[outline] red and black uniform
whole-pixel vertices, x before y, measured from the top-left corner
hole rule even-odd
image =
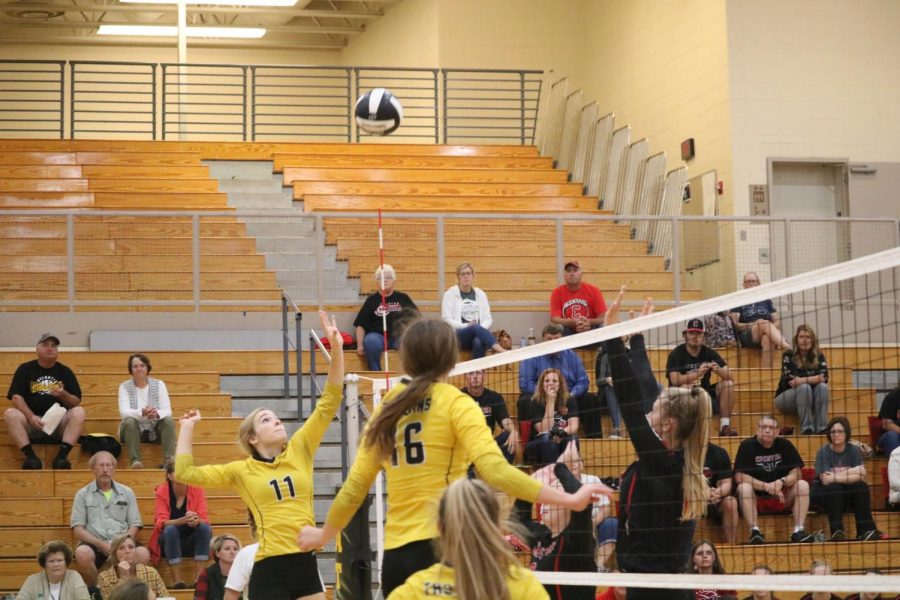
[[[596,564],[594,560],[595,546],[592,522],[592,504],[581,511],[572,511],[569,523],[556,537],[552,537],[549,528],[530,520],[531,503],[521,500],[516,500],[513,510],[514,517],[521,521],[533,536],[529,541],[532,549],[531,569],[536,571],[559,572],[596,572]],[[552,600],[594,600],[596,588],[589,586],[548,585],[543,586]],[[554,468],[555,473],[566,492],[575,494],[582,485],[565,464],[557,463]],[[554,507],[550,510],[566,510]]]
[[[650,426],[643,409],[660,395],[658,384],[653,374],[645,348],[643,335],[638,334],[631,337],[631,349],[627,352],[623,342],[617,338],[608,341],[610,368],[623,419],[638,457],[626,470],[620,488],[620,517],[616,552],[620,568],[625,572],[666,573],[681,573],[690,556],[695,521],[681,521],[684,500],[682,486],[684,458],[681,450],[669,450]],[[691,598],[691,591],[628,588],[628,600]]]

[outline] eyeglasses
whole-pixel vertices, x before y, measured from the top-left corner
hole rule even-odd
[[[459,276],[462,277],[474,276],[474,273],[469,271],[459,272]]]
[[[772,430],[776,429],[777,425],[767,425],[762,424],[758,425],[758,428],[762,430]]]
[[[845,430],[841,428],[842,429],[832,429],[831,428],[830,433],[834,434],[841,433],[846,433],[846,431]]]
[[[751,285],[759,284],[761,282],[757,279],[747,279],[749,280],[745,280],[742,282],[746,285],[750,284]]]

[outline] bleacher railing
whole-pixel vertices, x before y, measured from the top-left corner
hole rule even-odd
[[[656,300],[659,306],[676,305],[733,291],[743,271],[756,270],[766,282],[895,247],[900,246],[900,220],[893,218],[798,218],[677,216],[661,217],[611,215],[474,213],[459,217],[426,213],[392,214],[384,223],[385,260],[398,268],[399,288],[412,295],[419,306],[437,311],[445,288],[455,282],[452,270],[472,238],[462,228],[474,222],[481,235],[489,231],[495,246],[493,263],[503,262],[503,270],[479,269],[477,284],[487,292],[495,309],[530,310],[547,303],[550,290],[562,281],[563,265],[572,256],[581,258],[586,281],[600,283],[601,289],[611,290],[626,282],[635,293],[641,290],[667,292]],[[329,291],[343,283],[326,279],[334,272],[334,251],[325,245],[337,243],[337,261],[351,261],[367,281],[378,255],[377,238],[373,238],[371,251],[341,249],[339,233],[328,240],[328,228],[348,225],[360,232],[369,220],[374,233],[377,213],[318,212],[308,216],[289,211],[214,211],[2,210],[0,224],[11,224],[4,254],[8,276],[0,279],[0,307],[6,310],[48,307],[71,312],[88,307],[152,307],[199,311],[212,308],[243,307],[279,310],[281,288],[286,288],[296,306],[306,310],[319,306],[358,305],[360,300],[333,300]],[[313,218],[316,238],[321,240],[309,270],[290,286],[281,282],[266,299],[266,290],[229,289],[227,299],[222,293],[222,273],[231,272],[226,259],[234,250],[222,250],[215,232],[205,238],[202,228],[217,220],[232,222],[236,219],[297,224],[298,235]],[[161,251],[158,239],[131,237],[120,246],[98,238],[92,227],[111,217],[181,222],[190,226],[191,235],[169,240]],[[155,269],[152,260],[118,264],[115,259],[166,254],[170,270],[175,263],[182,268],[157,276],[165,299],[148,300],[154,290],[146,285]],[[672,240],[670,261],[633,237],[641,223],[664,232]],[[40,281],[28,277],[28,257],[39,251],[47,263],[38,274]],[[53,235],[19,225],[24,217],[44,225],[57,224]],[[701,242],[716,234],[721,244],[718,255],[703,249]],[[522,255],[524,244],[541,244],[556,251]],[[501,228],[487,224],[496,219],[523,225]],[[219,274],[211,285],[202,283],[207,273]],[[467,256],[478,267],[489,259]],[[601,242],[611,245],[609,250],[595,250]],[[402,248],[414,242],[414,253]],[[626,254],[617,250],[627,245],[632,247]],[[852,297],[852,290],[843,290],[845,297]]]
[[[286,141],[363,141],[371,137],[357,129],[353,113],[356,97],[375,86],[391,88],[404,105],[404,126],[392,138],[407,138],[425,143],[491,143],[533,145],[544,72],[536,70],[457,69],[338,66],[147,63],[116,61],[14,61],[0,61],[0,132],[6,137],[73,139],[103,138],[157,140]]]

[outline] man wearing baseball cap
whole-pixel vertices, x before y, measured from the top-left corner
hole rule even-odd
[[[697,318],[689,320],[683,334],[686,343],[678,345],[668,356],[666,368],[667,376],[671,386],[682,387],[701,386],[710,396],[713,401],[713,408],[717,406],[720,417],[720,436],[737,436],[738,432],[729,425],[732,412],[732,402],[733,380],[725,362],[718,353],[704,344],[704,323],[702,319]],[[710,383],[712,374],[717,374],[718,381],[714,386]]]
[[[606,311],[606,305],[602,292],[595,286],[588,283],[582,282],[583,273],[578,260],[570,259],[564,264],[564,274],[565,284],[559,286],[552,291],[550,301],[551,322],[563,326],[565,335],[585,332],[602,325],[603,317]]]
[[[69,452],[81,434],[86,414],[81,404],[81,390],[73,371],[57,361],[60,342],[58,337],[49,333],[43,333],[36,344],[37,359],[21,364],[14,374],[7,396],[13,405],[4,412],[4,417],[10,437],[24,455],[23,469],[41,469],[43,465],[31,446],[32,441],[59,441],[59,452],[52,462],[53,469],[70,469]],[[50,425],[44,423],[43,417],[55,403],[66,411],[56,426],[48,431]]]

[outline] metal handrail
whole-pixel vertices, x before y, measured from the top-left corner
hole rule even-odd
[[[30,137],[73,139],[115,136],[122,139],[355,141],[365,140],[354,119],[354,100],[371,87],[389,87],[405,103],[404,126],[392,136],[436,143],[484,143],[533,144],[538,120],[543,71],[524,69],[456,69],[327,65],[270,65],[112,61],[5,61],[0,62],[0,94],[14,93],[17,105],[0,119],[0,132],[28,133]],[[40,129],[36,123],[55,123],[53,129]],[[48,87],[47,76],[53,76],[53,85]]]
[[[302,377],[301,336],[302,312],[286,291],[282,288],[281,292],[282,304],[282,330],[284,381],[283,397],[287,400],[290,396],[290,346],[293,345],[296,367],[296,393],[298,422],[302,417]],[[295,321],[295,337],[296,343],[292,343],[289,335],[288,322],[288,308],[292,309]]]

